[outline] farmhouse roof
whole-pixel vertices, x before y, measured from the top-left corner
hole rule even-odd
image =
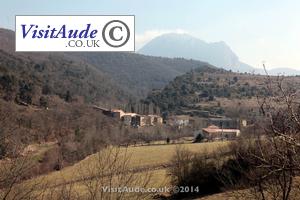
[[[211,125],[213,126],[206,127],[208,128],[203,128],[202,130],[208,133],[218,133],[222,132],[225,133],[240,132],[240,130],[238,129],[222,129],[217,126]]]

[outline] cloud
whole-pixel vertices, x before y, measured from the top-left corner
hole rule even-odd
[[[177,33],[181,34],[185,33],[189,33],[188,31],[180,29],[176,29],[174,30],[148,30],[141,34],[136,34],[135,38],[136,46],[136,50],[138,50],[142,47],[148,42],[154,38],[164,34],[171,33]]]

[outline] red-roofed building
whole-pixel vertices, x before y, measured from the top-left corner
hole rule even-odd
[[[240,136],[240,130],[238,129],[224,129],[217,127],[219,126],[212,125],[202,129],[203,134],[206,138],[211,140],[226,139],[233,139]]]

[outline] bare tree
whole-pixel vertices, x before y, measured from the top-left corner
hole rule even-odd
[[[18,151],[13,154],[9,155],[13,157],[4,157],[0,162],[0,199],[12,199],[16,200],[27,199],[35,199],[39,198],[42,194],[45,187],[46,189],[47,182],[42,179],[30,180],[27,181],[25,180],[31,177],[31,170],[34,166],[32,157],[29,155],[21,155]]]
[[[15,136],[15,128],[11,122],[13,120],[11,112],[9,108],[5,109],[1,107],[0,114],[0,146],[1,150],[0,163],[0,199],[12,199],[16,200],[27,199],[37,199],[42,195],[43,191],[47,184],[43,179],[36,180],[26,181],[27,179],[31,178],[32,172],[32,168],[34,167],[34,163],[31,155],[22,152],[25,146],[20,140],[16,134]],[[26,136],[30,138],[30,133]],[[26,138],[24,135],[23,138]]]
[[[299,199],[300,195],[299,191],[300,185],[295,179],[299,174],[300,170],[300,108],[298,100],[300,95],[297,90],[292,87],[289,83],[284,81],[284,77],[271,77],[267,75],[266,85],[269,96],[266,96],[258,98],[261,111],[265,117],[266,121],[264,128],[264,134],[251,139],[247,143],[239,144],[239,148],[236,155],[247,166],[242,169],[243,174],[248,182],[248,193],[252,199],[260,199],[265,200],[270,199],[275,200],[279,199],[284,200],[295,199]]]
[[[86,199],[92,200],[105,199],[105,200],[110,199],[144,199],[148,197],[152,194],[147,192],[144,193],[130,192],[125,190],[137,187],[141,188],[145,188],[149,187],[149,183],[151,178],[151,174],[147,172],[139,173],[130,168],[129,163],[131,159],[127,152],[127,149],[123,148],[108,147],[95,155],[95,159],[88,165],[84,165],[80,166],[79,175],[82,182],[83,186],[87,192]],[[123,192],[122,189],[125,189]]]

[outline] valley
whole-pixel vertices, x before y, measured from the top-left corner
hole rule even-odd
[[[207,62],[183,58],[169,58],[156,56],[148,56],[136,53],[45,53],[14,53],[14,32],[0,28],[0,177],[0,197],[10,199],[111,199],[196,198],[209,198],[212,194],[249,188],[248,182],[253,180],[249,175],[259,162],[255,156],[269,156],[263,162],[271,162],[277,156],[266,154],[261,155],[255,150],[274,147],[270,153],[278,150],[277,146],[290,142],[283,148],[289,148],[293,141],[290,137],[297,132],[298,105],[292,99],[299,99],[300,76],[274,76],[222,69]],[[113,186],[167,187],[182,186],[199,186],[203,188],[196,194],[170,193],[124,194],[105,193],[99,189],[106,185]],[[236,57],[239,66],[244,65]],[[228,183],[228,173],[232,179]],[[286,138],[282,141],[277,139]]]

